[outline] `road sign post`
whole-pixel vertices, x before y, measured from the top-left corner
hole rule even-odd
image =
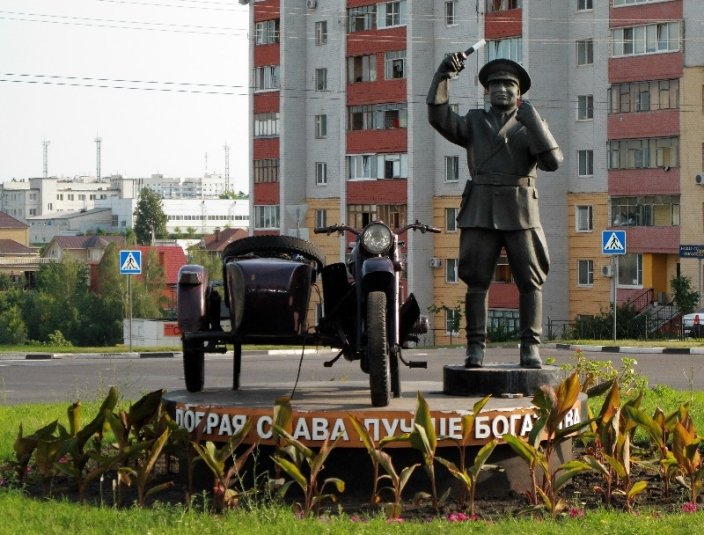
[[[132,352],[132,299],[131,276],[141,274],[142,259],[140,250],[121,250],[119,253],[119,262],[120,274],[128,275],[128,305],[129,317],[128,321],[129,341],[129,352]]]
[[[617,282],[619,265],[617,256],[626,254],[626,232],[623,230],[604,230],[602,233],[602,254],[611,256],[612,273],[611,290],[613,313],[613,338],[615,342],[617,338]]]

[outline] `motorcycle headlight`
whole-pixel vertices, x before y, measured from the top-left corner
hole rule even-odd
[[[372,223],[365,228],[362,235],[362,245],[370,254],[377,255],[385,254],[391,248],[392,242],[392,234],[390,229],[383,223]]]

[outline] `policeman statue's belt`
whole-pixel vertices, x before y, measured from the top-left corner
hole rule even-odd
[[[535,185],[535,178],[528,176],[515,176],[502,174],[482,173],[472,177],[472,184],[477,185],[504,186],[512,186],[529,187]]]

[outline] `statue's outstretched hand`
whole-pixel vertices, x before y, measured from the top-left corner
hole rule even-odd
[[[464,69],[464,61],[465,59],[461,52],[456,52],[458,53],[449,54],[445,57],[437,69],[437,73],[448,77],[456,75]]]
[[[525,126],[530,130],[535,131],[540,131],[543,127],[542,119],[537,111],[527,100],[523,100],[516,113],[516,120]]]

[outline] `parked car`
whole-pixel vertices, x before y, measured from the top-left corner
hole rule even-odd
[[[682,318],[682,325],[683,335],[686,337],[691,337],[700,338],[704,337],[704,310],[700,310],[684,315]]]

